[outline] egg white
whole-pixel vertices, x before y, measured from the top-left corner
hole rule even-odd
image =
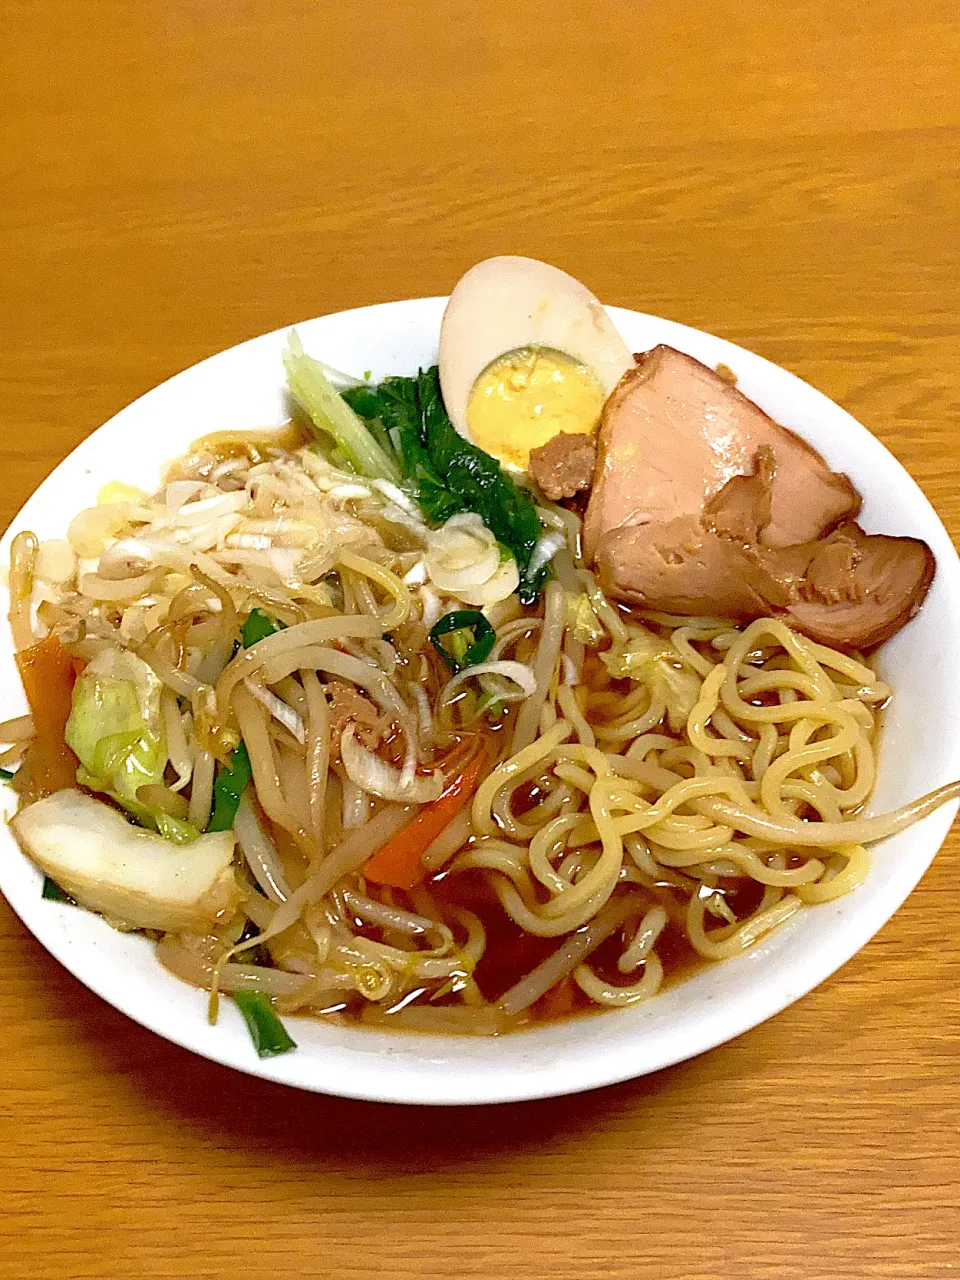
[[[545,348],[568,355],[592,371],[607,396],[634,362],[630,352],[596,297],[580,282],[558,268],[534,259],[517,256],[499,256],[482,261],[465,273],[452,292],[441,325],[439,355],[441,388],[449,417],[460,434],[471,440],[467,416],[468,398],[477,379],[490,364],[505,353],[528,347]]]

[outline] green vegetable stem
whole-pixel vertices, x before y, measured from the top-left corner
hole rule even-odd
[[[218,771],[213,790],[213,811],[206,831],[213,832],[231,829],[243,793],[252,778],[252,771],[247,747],[241,742],[231,755],[229,767],[221,766]],[[243,644],[246,648],[284,628],[282,623],[271,618],[260,609],[254,608],[245,619],[241,629]]]
[[[322,363],[305,354],[298,335],[292,329],[283,358],[289,392],[308,414],[316,431],[329,437],[348,462],[360,475],[373,479],[386,479],[398,485],[402,477],[395,456],[376,439],[362,419],[329,381]]]
[[[258,1056],[264,1058],[277,1056],[296,1048],[296,1042],[291,1038],[266,995],[257,991],[238,991],[233,993],[233,998],[245,1021]]]

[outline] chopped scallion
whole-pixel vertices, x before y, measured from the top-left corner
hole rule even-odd
[[[206,829],[209,833],[231,829],[242,794],[253,776],[246,746],[241,742],[231,755],[229,768],[222,766],[218,769],[213,794],[213,813]],[[284,628],[281,624],[256,607],[245,618],[241,630],[243,645],[247,648]]]
[[[251,780],[252,772],[249,756],[246,746],[241,742],[231,755],[229,768],[220,766],[214,786],[214,805],[212,815],[207,827],[208,832],[224,831],[231,829],[244,790]]]
[[[247,648],[283,628],[282,624],[271,618],[259,608],[254,608],[245,619],[242,625],[241,632],[244,647]]]
[[[245,1021],[258,1056],[262,1058],[277,1056],[296,1048],[296,1042],[290,1037],[267,996],[263,992],[238,991],[233,993],[233,998]]]
[[[440,618],[429,634],[430,641],[452,672],[456,674],[470,666],[484,662],[490,655],[496,639],[496,631],[480,610],[454,610]],[[440,639],[445,636],[450,636],[450,645],[444,645]]]

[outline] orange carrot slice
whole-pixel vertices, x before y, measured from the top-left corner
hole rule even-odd
[[[438,836],[447,828],[476,790],[493,756],[493,750],[488,738],[484,738],[471,748],[466,758],[437,800],[423,805],[415,816],[368,859],[363,868],[364,877],[376,883],[403,889],[409,889],[422,882],[428,872],[422,861],[423,855]]]

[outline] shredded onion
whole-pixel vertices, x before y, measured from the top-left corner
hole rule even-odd
[[[461,588],[479,586],[493,576],[500,562],[499,552],[495,539],[476,513],[464,513],[450,517],[441,528],[428,534],[425,560],[432,582],[442,590],[457,594]]]
[[[284,726],[299,743],[305,743],[306,737],[304,723],[298,712],[269,689],[249,678],[245,678],[244,683],[249,692],[264,706],[276,720]]]
[[[344,730],[341,736],[341,755],[347,775],[354,784],[364,791],[384,799],[405,803],[427,803],[439,798],[445,784],[439,771],[428,777],[414,777],[408,780],[401,772],[361,746],[355,737],[354,726],[351,722]]]
[[[369,481],[370,487],[379,492],[402,511],[412,518],[419,527],[426,534],[427,528],[423,521],[419,506],[396,485],[386,479],[373,479]]]
[[[500,701],[513,701],[528,697],[536,690],[536,679],[531,668],[520,662],[508,660],[499,660],[469,666],[457,674],[447,683],[441,695],[441,705],[449,705],[462,685],[471,678],[487,675],[495,675],[503,677],[515,686],[514,690],[496,691]]]
[[[532,579],[566,544],[566,540],[563,534],[557,532],[543,535],[535,546],[526,573],[528,579]]]

